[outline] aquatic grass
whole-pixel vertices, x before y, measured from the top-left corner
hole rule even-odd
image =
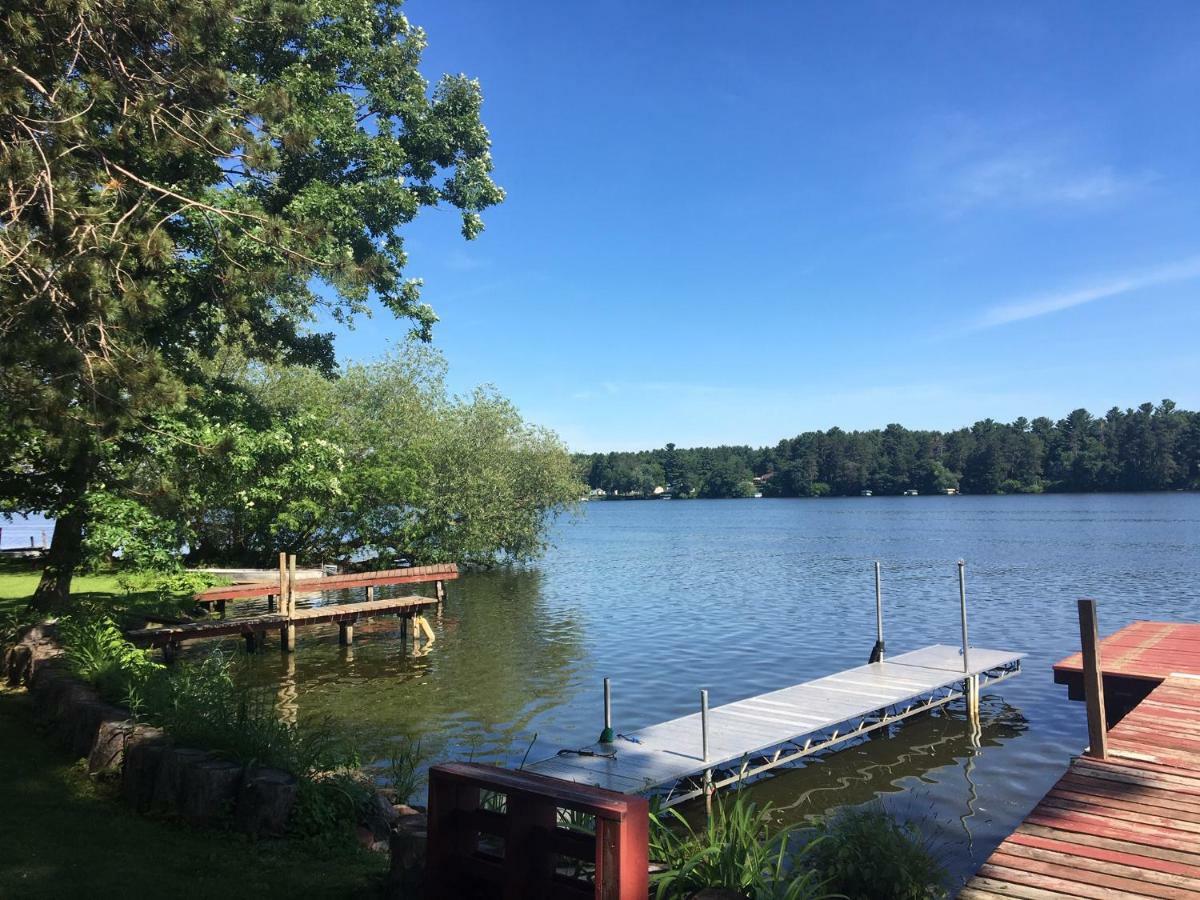
[[[900,823],[877,803],[866,807],[842,810],[812,830],[813,839],[806,854],[811,864],[826,881],[829,888],[851,900],[923,900],[946,897],[947,874],[920,828],[910,822]]]
[[[249,685],[237,675],[238,664],[231,656],[215,649],[197,661],[173,667],[145,684],[144,717],[165,728],[179,742],[202,747],[243,763],[275,767],[302,777],[358,767],[358,751],[331,719],[305,723],[303,728],[280,717],[272,693]]]
[[[426,779],[424,767],[430,756],[423,750],[421,739],[403,737],[397,741],[390,754],[385,773],[385,778],[396,802],[406,804],[410,802]]]
[[[795,826],[772,829],[770,823],[770,804],[760,808],[739,791],[732,800],[718,795],[714,797],[712,813],[702,828],[696,829],[675,809],[652,809],[650,823],[650,859],[664,868],[652,874],[651,883],[656,900],[687,897],[703,888],[726,888],[756,900],[812,900],[832,896],[818,873],[806,865],[807,847],[798,852],[791,847]]]

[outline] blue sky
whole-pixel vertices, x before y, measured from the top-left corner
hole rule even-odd
[[[482,81],[498,180],[509,193],[476,242],[463,242],[453,210],[428,213],[409,230],[410,271],[441,318],[434,340],[448,360],[454,390],[492,382],[532,420],[553,428],[577,451],[726,443],[769,444],[803,430],[832,427],[956,427],[985,417],[1060,416],[1081,405],[1097,411],[1170,397],[1188,408],[1200,407],[1200,115],[1200,6],[1193,3],[596,4],[411,0],[405,12],[429,34],[425,73],[464,72]],[[342,359],[369,359],[403,338],[408,325],[379,313],[337,339]]]

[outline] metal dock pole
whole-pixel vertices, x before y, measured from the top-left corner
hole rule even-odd
[[[964,682],[964,692],[967,708],[968,718],[973,725],[978,723],[979,715],[979,705],[978,676],[971,674],[969,662],[969,641],[966,596],[965,569],[965,561],[961,559],[957,562],[959,585],[962,640],[963,670],[966,675]]]
[[[700,689],[700,696],[702,737],[702,760],[706,765],[709,760],[709,698],[707,689]],[[704,770],[703,783],[707,815],[711,816],[711,800],[713,791],[712,784],[712,771],[709,767]]]
[[[611,679],[606,676],[603,680],[604,714],[604,726],[598,742],[608,744],[615,742],[615,735],[612,726],[611,685]]]
[[[877,560],[874,564],[876,604],[877,639],[869,660],[870,663],[883,662],[885,647],[883,628],[881,575],[881,563]]]

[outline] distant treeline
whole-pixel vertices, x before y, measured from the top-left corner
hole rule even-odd
[[[1150,403],[1122,411],[1116,407],[1100,418],[1080,408],[1057,422],[1045,417],[1001,423],[988,419],[951,432],[909,430],[894,423],[881,430],[846,432],[837,427],[781,440],[775,447],[755,449],[748,446],[680,449],[671,444],[656,450],[575,455],[588,487],[626,496],[651,495],[660,486],[676,497],[744,497],[760,491],[766,496],[789,497],[857,495],[867,489],[876,494],[937,493],[951,488],[971,494],[1166,490],[1200,488],[1200,413],[1177,408],[1169,399],[1156,406]]]

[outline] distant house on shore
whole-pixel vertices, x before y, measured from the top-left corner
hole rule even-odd
[[[662,486],[655,486],[652,492],[654,496],[658,496],[664,494],[667,490]]]
[[[958,488],[952,487],[948,488],[943,488],[942,493],[948,496],[955,496],[959,494]]]
[[[607,496],[606,491],[601,488],[595,488],[590,491],[588,496],[592,498],[603,498]]]

